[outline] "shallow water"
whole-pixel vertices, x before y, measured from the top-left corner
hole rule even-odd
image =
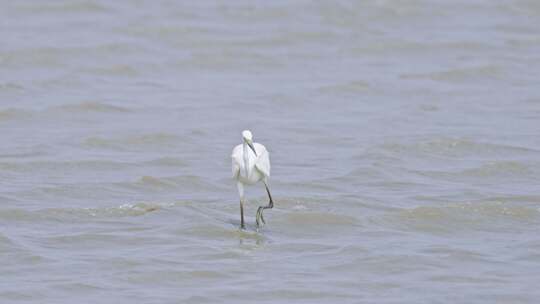
[[[540,279],[540,88],[540,5],[535,1],[390,1],[314,3],[307,1],[255,1],[178,3],[171,1],[96,1],[6,2],[0,5],[0,128],[3,140],[0,151],[0,299],[2,303],[331,303],[537,303],[540,299],[537,283]],[[248,189],[248,230],[239,231],[238,195],[230,176],[231,147],[241,142],[240,131],[249,128],[270,151],[272,163],[271,188],[277,207],[264,213],[268,224],[257,234],[253,214],[267,200],[262,186]]]

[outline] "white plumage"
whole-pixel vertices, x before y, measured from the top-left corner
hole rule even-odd
[[[240,198],[241,223],[241,227],[244,228],[243,206],[245,201],[244,190],[244,185],[252,185],[262,181],[265,186],[270,201],[268,205],[259,207],[256,216],[257,226],[261,227],[261,221],[264,225],[263,210],[273,208],[273,201],[268,186],[267,180],[270,175],[270,165],[269,154],[264,145],[257,143],[253,143],[251,131],[247,130],[242,132],[243,139],[243,143],[236,146],[232,152],[232,176],[237,182],[237,186]]]
[[[251,185],[256,183],[262,179],[270,176],[270,164],[269,155],[264,145],[255,142],[253,145],[257,154],[257,157],[250,148],[248,151],[248,158],[247,167],[244,161],[244,157],[243,144],[239,144],[233,149],[232,156],[232,173],[234,178],[245,184]]]

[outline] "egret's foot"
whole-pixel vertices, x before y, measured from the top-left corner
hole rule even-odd
[[[263,209],[263,207],[259,207],[256,214],[256,218],[257,228],[261,228],[265,223],[262,213]]]
[[[263,224],[263,225],[266,224],[266,223],[263,216],[263,212],[264,208],[262,209],[261,210],[260,217]]]

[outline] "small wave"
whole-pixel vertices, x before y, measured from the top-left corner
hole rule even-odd
[[[391,39],[393,40],[381,41],[372,41],[368,44],[364,44],[351,48],[352,55],[360,55],[376,53],[387,53],[402,52],[400,53],[409,52],[420,52],[426,49],[425,44],[420,43],[411,41],[397,40]]]
[[[8,247],[12,247],[14,246],[14,242],[9,238],[0,233],[0,249],[3,249]]]
[[[108,10],[103,6],[93,1],[77,1],[78,2],[55,3],[57,4],[50,3],[46,4],[46,3],[35,4],[29,5],[31,4],[19,6],[19,9],[24,10],[30,12],[76,12],[104,12]]]
[[[35,172],[40,170],[49,171],[59,171],[78,170],[82,169],[87,170],[117,170],[127,168],[133,164],[112,161],[98,160],[82,160],[80,161],[35,161],[23,162],[19,161],[7,162],[0,162],[0,170],[4,170],[18,172]]]
[[[476,167],[455,172],[439,171],[426,171],[414,170],[412,171],[424,176],[446,180],[459,181],[472,181],[477,182],[494,180],[499,181],[504,177],[506,182],[509,182],[517,180],[523,180],[530,181],[538,179],[540,168],[534,164],[528,164],[512,161],[498,161],[494,162],[490,162]]]
[[[509,161],[498,161],[486,164],[476,168],[464,170],[460,174],[468,176],[477,177],[509,176],[528,176],[531,172],[530,167],[524,164],[519,162]]]
[[[41,111],[39,110],[26,110],[15,108],[9,108],[0,110],[0,122],[5,121],[15,121],[30,118],[37,118],[50,116],[47,114],[71,113],[69,114],[78,113],[123,113],[130,112],[130,110],[123,107],[97,102],[81,102],[83,103],[56,106],[47,108]]]
[[[518,223],[522,224],[526,222],[537,221],[540,217],[539,209],[531,207],[505,203],[496,201],[478,201],[476,202],[452,203],[436,207],[426,206],[417,207],[412,209],[400,211],[398,217],[401,224],[405,223],[409,227],[430,232],[447,232],[472,229],[490,229],[503,225],[513,227]]]
[[[358,81],[349,82],[330,86],[325,86],[319,89],[323,93],[352,94],[361,93],[369,91],[372,89],[369,83],[362,81],[358,80]]]
[[[28,66],[57,67],[62,64],[62,62],[66,55],[70,54],[70,50],[65,48],[49,47],[38,47],[34,48],[29,48],[18,50],[8,51],[4,53],[3,59],[3,63],[14,68],[21,66]],[[43,83],[49,82],[47,80]]]
[[[139,189],[143,188],[149,191],[161,191],[165,189],[192,189],[190,190],[203,189],[207,190],[210,189],[218,189],[217,186],[200,178],[201,177],[190,175],[186,175],[182,176],[160,177],[147,176],[143,176],[134,182],[120,183],[115,185],[124,188],[135,189]]]
[[[103,148],[120,150],[132,148],[163,146],[170,146],[184,141],[183,139],[175,135],[163,133],[155,133],[149,134],[137,135],[115,139],[113,138],[109,139],[100,137],[90,137],[85,140],[83,144],[88,147],[95,148]]]
[[[279,63],[271,57],[264,54],[253,52],[223,51],[218,53],[212,52],[202,52],[195,54],[188,58],[176,63],[177,66],[191,68],[193,67],[207,69],[227,69],[243,67],[250,69],[257,67],[263,67],[274,68],[280,65]]]
[[[0,92],[3,91],[23,91],[24,89],[24,87],[20,85],[15,83],[8,82],[6,83],[0,83]],[[0,56],[0,65],[2,62],[2,56]]]
[[[0,122],[3,121],[8,121],[19,120],[27,118],[31,116],[33,114],[30,112],[25,110],[12,108],[8,108],[10,109],[0,110]]]
[[[42,173],[46,175],[51,174],[72,174],[80,172],[94,172],[99,171],[101,174],[103,171],[112,172],[136,168],[147,167],[165,167],[169,168],[173,167],[180,168],[186,165],[182,160],[174,158],[159,158],[154,160],[137,162],[124,162],[118,161],[90,159],[84,160],[62,161],[25,161],[21,158],[33,157],[40,154],[34,154],[27,155],[23,154],[9,155],[0,155],[3,161],[0,161],[0,171],[23,173],[30,174],[38,174]]]
[[[51,208],[35,210],[13,209],[0,209],[0,219],[5,222],[12,221],[30,221],[41,220],[64,221],[73,221],[98,218],[113,218],[124,217],[141,216],[148,213],[159,210],[162,208],[173,206],[172,204],[148,203],[136,203],[134,204],[124,204],[112,207],[94,208]]]
[[[536,205],[540,202],[540,195],[507,195],[505,196],[496,196],[485,199],[484,201],[489,201],[493,202],[506,203],[510,202],[515,203],[530,203]]]
[[[493,65],[487,65],[485,66],[471,67],[452,69],[444,71],[422,74],[408,74],[400,76],[403,78],[409,78],[413,79],[415,78],[437,80],[435,81],[456,82],[464,82],[472,80],[490,79],[499,77],[504,73],[501,67]]]
[[[161,178],[157,178],[150,176],[142,176],[137,183],[143,186],[157,187],[162,188],[171,188],[175,187],[175,183],[169,180]]]
[[[455,217],[455,218],[472,215],[489,216],[501,216],[510,218],[521,219],[537,217],[539,215],[536,209],[522,206],[510,206],[500,202],[485,202],[477,203],[472,202],[468,203],[462,203],[449,205],[442,207],[418,207],[406,212],[414,217],[430,219],[431,218],[443,218],[447,216],[450,218]]]
[[[266,240],[265,236],[254,231],[246,230],[240,230],[238,225],[228,226],[213,224],[209,223],[205,223],[189,228],[181,230],[183,235],[187,235],[194,236],[198,238],[203,238],[218,239],[222,240],[227,239],[236,239],[251,240],[261,242]]]
[[[200,268],[200,270],[187,270],[181,271],[171,268],[167,270],[157,270],[138,273],[131,273],[126,275],[126,279],[131,283],[143,286],[151,284],[184,284],[188,283],[192,284],[194,281],[215,282],[221,282],[231,280],[232,275],[226,272],[218,270],[205,270]],[[192,297],[198,300],[204,297]],[[199,303],[199,301],[195,301],[194,303]]]
[[[122,107],[103,103],[99,102],[80,102],[82,103],[57,106],[48,109],[55,111],[60,111],[74,113],[87,113],[91,112],[108,113],[116,113],[129,112],[129,109]]]
[[[448,157],[453,157],[476,156],[480,155],[485,156],[506,156],[504,155],[514,156],[518,153],[539,153],[536,150],[527,148],[508,145],[480,142],[462,138],[438,138],[434,139],[421,141],[411,144],[389,143],[381,145],[380,148],[389,152],[401,154],[405,153],[420,154]]]
[[[187,165],[186,164],[186,162],[181,159],[172,157],[163,157],[161,158],[156,159],[146,162],[146,163],[150,165],[163,166],[176,166],[178,167]]]
[[[88,72],[100,75],[121,76],[136,76],[138,75],[137,70],[133,67],[129,65],[109,65],[111,66],[99,67],[100,68],[84,69],[80,71],[82,72]]]
[[[358,224],[357,218],[348,215],[344,215],[331,213],[309,212],[294,212],[287,215],[286,219],[290,224],[295,225],[303,225],[311,226],[315,225],[320,226],[320,225],[339,226],[352,226]]]
[[[48,146],[39,144],[37,145],[32,145],[24,147],[19,147],[14,149],[10,151],[11,153],[0,154],[0,158],[5,159],[9,158],[18,159],[30,159],[35,157],[47,155],[47,152]]]
[[[297,197],[289,196],[287,197],[280,197],[279,202],[279,206],[285,209],[310,210],[317,208],[319,206],[328,206],[332,205],[335,201],[333,197],[332,198],[318,197],[305,197],[299,196]],[[266,196],[262,199],[266,200]]]

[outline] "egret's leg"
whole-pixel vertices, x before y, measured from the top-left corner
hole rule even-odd
[[[243,199],[241,199],[240,202],[240,206],[241,222],[241,229],[245,229],[244,218],[243,203]]]
[[[243,185],[239,182],[238,181],[237,186],[240,198],[240,206],[241,224],[241,229],[245,229],[244,218],[244,214],[243,207],[245,199],[244,196],[244,192]]]
[[[262,224],[265,224],[265,221],[263,215],[263,211],[266,209],[272,209],[274,204],[273,201],[269,188],[266,182],[267,181],[263,181],[267,193],[269,198],[269,204],[266,206],[261,206],[258,208],[256,216],[257,226],[259,227],[263,226],[261,224],[262,221]]]

